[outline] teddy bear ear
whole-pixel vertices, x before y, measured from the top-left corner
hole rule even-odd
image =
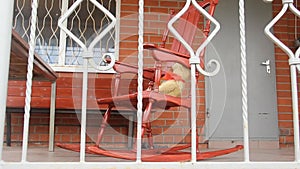
[[[165,80],[173,80],[185,82],[180,75],[176,74],[172,72],[166,72],[165,75],[160,79]]]

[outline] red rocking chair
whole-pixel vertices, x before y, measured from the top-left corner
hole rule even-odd
[[[161,91],[161,81],[167,78],[177,81],[183,82],[185,80],[182,76],[176,72],[162,71],[162,63],[170,62],[182,69],[190,70],[189,60],[190,56],[185,48],[178,40],[174,39],[171,49],[165,49],[165,43],[169,32],[167,28],[162,39],[163,43],[159,47],[152,44],[145,44],[144,49],[151,50],[153,58],[155,59],[155,68],[145,68],[143,74],[144,78],[150,81],[147,89],[142,92],[143,100],[142,135],[142,138],[146,131],[147,132],[149,148],[148,150],[142,150],[142,161],[189,161],[191,158],[191,153],[187,151],[180,151],[190,147],[190,144],[184,145],[180,145],[170,148],[154,148],[152,137],[150,114],[159,109],[166,110],[172,107],[183,107],[189,110],[191,105],[191,97],[180,97],[177,92],[172,94]],[[136,108],[137,102],[137,93],[122,95],[118,95],[119,83],[121,79],[121,74],[126,73],[137,73],[138,67],[120,62],[117,62],[114,67],[116,71],[114,91],[113,97],[97,99],[99,105],[100,104],[109,105],[104,115],[99,131],[97,140],[95,146],[86,146],[86,152],[89,153],[102,155],[129,160],[135,160],[136,156],[135,149],[131,150],[106,150],[101,148],[101,141],[111,113],[112,109],[118,107]],[[185,14],[180,19],[177,30],[186,41],[190,44],[192,44],[197,29],[197,25],[201,17],[200,13],[192,5]],[[200,152],[198,147],[197,160],[201,160],[223,155],[231,153],[243,149],[243,145],[239,145],[232,148],[209,152]],[[199,5],[203,8],[209,8],[208,11],[213,16],[218,0],[204,0],[199,2]],[[67,144],[57,144],[57,146],[74,151],[79,151],[80,149],[79,145]],[[210,29],[210,21],[207,21],[203,31],[206,38],[208,36]],[[202,60],[204,55],[202,51]]]

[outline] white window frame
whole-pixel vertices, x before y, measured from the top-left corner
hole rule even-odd
[[[83,72],[83,68],[82,65],[65,65],[66,49],[66,40],[67,36],[65,32],[62,30],[60,30],[60,39],[58,64],[50,64],[54,71],[59,72]],[[116,14],[117,22],[115,28],[115,52],[114,54],[117,61],[119,57],[119,48],[120,22],[120,16],[121,2],[117,0],[115,0],[116,2]],[[116,72],[112,69],[104,71],[97,70],[91,67],[90,67],[88,71],[90,72],[101,73],[114,73]],[[62,14],[66,12],[68,9],[68,1],[62,0]]]

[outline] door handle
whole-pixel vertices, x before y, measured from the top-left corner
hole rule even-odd
[[[271,67],[270,66],[270,60],[269,59],[261,63],[262,65],[266,66],[266,70],[268,74],[272,73],[270,71]]]

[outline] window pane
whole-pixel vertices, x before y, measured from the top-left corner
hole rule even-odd
[[[93,4],[88,1],[83,1],[69,17],[68,20],[68,29],[74,34],[83,42],[88,46],[90,45],[94,38],[102,32],[102,30],[108,26],[111,22],[108,16],[101,11]],[[112,30],[97,44],[94,50],[94,55],[96,63],[101,63],[101,59],[100,59],[103,55],[105,53],[114,51],[115,32],[116,31]],[[65,65],[81,65],[83,61],[81,56],[82,54],[82,50],[78,44],[74,41],[68,37],[66,46],[67,44],[66,60]],[[115,15],[116,9],[116,5],[115,0],[99,0],[99,3],[108,9],[111,13]]]
[[[59,54],[60,36],[60,30],[57,24],[62,10],[62,1],[58,0],[39,0],[38,15],[36,35],[36,52],[41,56],[43,60],[50,64],[55,65],[59,64],[59,57],[65,57],[65,61],[64,65],[82,65],[83,61],[82,57],[82,49],[77,43],[68,37],[66,40],[66,47],[65,56],[63,53]],[[67,23],[67,28],[88,46],[99,33],[111,23],[111,21],[108,16],[98,9],[94,4],[84,0],[68,18]],[[31,0],[15,0],[14,13],[13,27],[28,43],[30,34],[31,4]],[[115,35],[115,30],[112,30],[95,46],[94,55],[96,63],[103,64],[102,59],[103,54],[108,53],[114,53]],[[98,0],[98,2],[108,9],[113,15],[116,15],[116,0]],[[69,0],[69,7],[73,4],[76,0]]]

